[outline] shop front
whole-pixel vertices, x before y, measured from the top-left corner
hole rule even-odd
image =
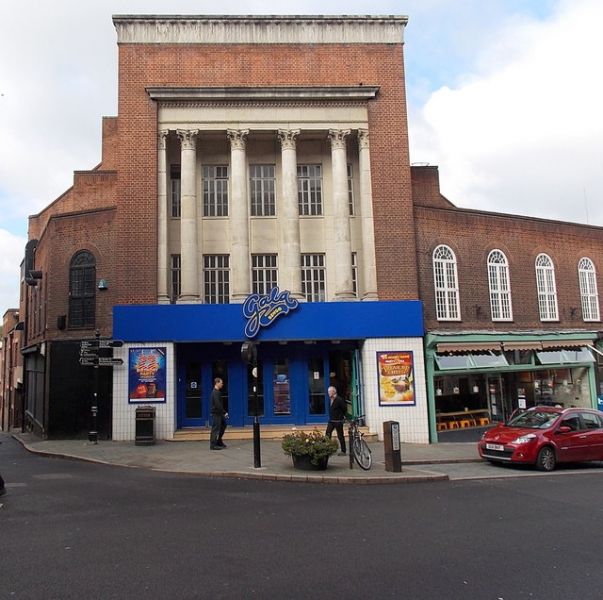
[[[435,442],[439,432],[472,427],[486,426],[493,422],[506,421],[516,411],[540,404],[596,408],[596,333],[583,332],[579,334],[543,334],[539,335],[485,334],[462,335],[442,334],[428,334],[426,338],[426,364],[430,413],[430,437]]]
[[[200,304],[118,306],[114,308],[114,337],[124,341],[118,355],[124,359],[124,366],[114,368],[113,439],[132,439],[132,412],[137,404],[155,403],[159,436],[168,439],[179,429],[208,427],[210,423],[209,405],[214,379],[219,376],[223,381],[222,395],[228,411],[230,428],[251,428],[255,414],[260,415],[262,424],[287,426],[325,424],[328,416],[328,386],[333,385],[346,400],[350,414],[365,415],[367,427],[380,435],[384,420],[397,420],[406,424],[407,441],[428,441],[428,429],[425,387],[415,383],[424,381],[422,308],[419,301],[297,303],[272,294],[259,308],[249,311],[249,304],[204,305]],[[159,384],[145,382],[137,365],[141,358],[154,353],[165,370]],[[378,363],[384,353],[403,363],[399,368],[404,375],[383,376]],[[253,340],[258,354],[255,364],[242,360],[242,344]],[[381,379],[389,386],[391,378],[399,388],[407,386],[405,397],[393,387],[380,391]],[[163,387],[165,392],[158,395],[157,389]]]

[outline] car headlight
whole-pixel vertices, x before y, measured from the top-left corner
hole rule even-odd
[[[528,434],[524,435],[517,438],[511,443],[518,444],[524,444],[536,439],[537,436],[534,434]]]

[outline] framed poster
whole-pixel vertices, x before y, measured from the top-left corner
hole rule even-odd
[[[129,377],[128,392],[129,403],[166,403],[166,347],[156,347],[154,348],[130,348],[128,361],[129,369]]]
[[[414,382],[413,351],[393,351],[391,352],[377,352],[378,385],[379,405],[384,406],[412,406],[416,405]]]

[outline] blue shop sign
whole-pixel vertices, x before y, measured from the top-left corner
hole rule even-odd
[[[372,338],[411,337],[424,337],[422,302],[414,300],[405,301],[347,302],[303,302],[295,309],[285,303],[274,316],[269,311],[260,315],[268,322],[270,316],[274,317],[269,327],[252,325],[250,331],[255,334],[253,339],[259,342],[306,340],[348,340]],[[249,338],[244,335],[249,322],[244,315],[240,304],[156,304],[152,305],[122,305],[113,307],[113,335],[125,342],[241,342]],[[277,318],[285,313],[285,305],[291,313],[289,318]]]
[[[259,333],[261,327],[269,327],[279,316],[288,314],[292,310],[298,308],[299,303],[295,298],[291,298],[289,290],[280,291],[276,285],[267,295],[253,294],[249,295],[243,304],[242,311],[244,316],[247,320],[244,332],[246,337],[253,338]]]

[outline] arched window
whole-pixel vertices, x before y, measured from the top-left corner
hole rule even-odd
[[[598,293],[597,289],[596,272],[594,265],[591,259],[584,257],[579,261],[578,269],[583,321],[599,321],[600,317]]]
[[[456,258],[453,252],[448,246],[442,245],[436,247],[433,253],[433,264],[435,296],[436,316],[437,320],[460,320],[460,312],[457,267]]]
[[[491,313],[493,321],[512,321],[512,311],[510,287],[508,263],[506,257],[502,251],[498,250],[492,250],[488,256],[488,276],[490,295]]]
[[[95,323],[95,290],[96,274],[95,259],[92,253],[85,251],[79,251],[73,257],[70,263],[69,282],[69,327],[77,328],[80,327],[94,327]]]
[[[545,254],[539,254],[536,259],[535,264],[537,289],[539,312],[541,321],[558,321],[558,307],[556,289],[555,273],[553,263],[549,256]]]

